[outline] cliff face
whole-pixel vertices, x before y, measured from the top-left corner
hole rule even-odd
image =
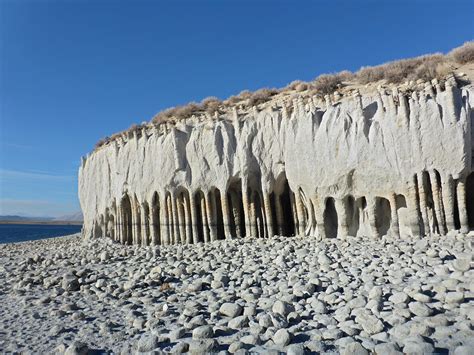
[[[144,129],[130,137],[102,147],[83,160],[79,172],[79,194],[84,217],[83,233],[86,238],[107,236],[125,243],[157,244],[205,242],[218,239],[245,236],[270,237],[276,234],[288,235],[301,234],[329,237],[360,234],[375,237],[390,233],[406,236],[436,232],[443,233],[455,228],[467,229],[474,224],[474,179],[471,174],[471,121],[472,87],[458,88],[453,77],[443,86],[427,83],[424,90],[405,95],[395,89],[384,89],[362,96],[358,93],[336,99],[327,96],[325,103],[310,97],[296,96],[290,102],[274,101],[260,111],[255,107],[249,111],[234,110],[213,120],[190,119],[176,124]]]

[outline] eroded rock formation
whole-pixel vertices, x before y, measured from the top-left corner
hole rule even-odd
[[[163,244],[207,242],[219,239],[249,237],[267,238],[276,234],[289,236],[299,234],[329,237],[352,235],[379,237],[388,233],[404,236],[444,233],[453,229],[467,230],[474,225],[474,176],[471,172],[471,121],[472,87],[459,88],[452,76],[442,86],[438,82],[426,83],[424,89],[406,93],[393,88],[362,95],[357,91],[345,96],[326,96],[324,100],[302,95],[296,95],[272,101],[263,107],[244,110],[238,107],[213,119],[201,120],[194,117],[175,125],[167,124],[143,129],[100,148],[82,161],[79,173],[79,194],[84,217],[84,237],[108,237],[129,244]]]

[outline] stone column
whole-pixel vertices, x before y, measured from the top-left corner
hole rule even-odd
[[[207,243],[210,241],[210,237],[209,232],[210,229],[209,222],[208,210],[206,201],[206,197],[203,193],[201,200],[200,201],[201,214],[203,230],[203,234],[204,242]]]
[[[169,225],[168,212],[166,198],[167,197],[163,197],[163,199],[160,203],[160,211],[159,209],[160,217],[160,222],[159,220],[160,226],[160,245],[168,245],[170,236],[169,237],[168,223]]]
[[[248,187],[246,183],[244,185],[244,181],[242,181],[242,200],[244,213],[245,227],[245,236],[249,236],[251,234],[250,209],[248,191]]]
[[[176,203],[178,214],[180,241],[181,244],[185,244],[186,240],[186,232],[185,217],[184,202],[182,198],[178,197],[176,197]]]
[[[115,220],[116,228],[116,240],[121,243],[123,243],[122,236],[122,232],[121,215],[121,211],[117,206],[116,211],[116,216]]]
[[[134,201],[132,202],[131,203],[131,211],[132,229],[131,244],[137,244],[138,231],[137,224],[137,213]]]
[[[298,224],[299,224],[297,212],[296,207],[295,195],[291,190],[289,196],[290,194],[291,211],[294,223],[294,232],[297,236],[299,233],[298,228]]]
[[[221,199],[221,203],[223,220],[224,227],[225,239],[232,239],[232,235],[230,225],[229,214],[229,207],[227,195],[226,191],[224,190],[220,195]]]
[[[193,242],[192,223],[191,213],[189,200],[188,200],[185,196],[183,200],[184,206],[184,213],[185,211],[184,218],[186,230],[186,242],[187,244],[191,244]]]
[[[175,193],[172,193],[171,201],[172,203],[173,223],[174,237],[174,244],[178,244],[181,242],[180,233],[180,223],[177,197]]]
[[[213,241],[217,240],[217,224],[216,226],[217,211],[215,197],[213,191],[209,191],[207,195],[206,203],[208,220],[210,232],[211,241]]]
[[[252,237],[258,237],[257,228],[257,213],[255,200],[254,195],[253,193],[250,200],[250,232]]]
[[[275,202],[276,214],[278,229],[278,233],[280,236],[285,235],[285,228],[284,217],[283,208],[281,202],[281,196],[275,193]]]
[[[314,213],[316,221],[317,230],[321,238],[326,238],[326,233],[324,219],[325,202],[324,204],[325,199],[321,200],[316,197],[313,200],[313,205]]]
[[[172,203],[172,199],[171,195],[168,195],[167,200],[168,223],[169,239],[169,243],[171,244],[175,244],[176,242],[176,236],[174,228],[175,224],[175,220],[173,212]]]
[[[232,191],[230,192],[232,208],[232,213],[234,221],[236,236],[237,238],[241,238],[243,237],[241,229],[241,222],[242,220],[240,208],[239,209],[240,204],[239,197],[235,192],[236,191]]]
[[[140,205],[141,217],[141,233],[142,239],[141,241],[143,246],[145,246],[149,245],[149,236],[147,233],[148,216],[146,214],[146,210],[144,206],[142,205]]]
[[[264,192],[263,197],[264,208],[265,214],[266,230],[266,234],[267,238],[271,238],[274,236],[273,223],[273,218],[272,214],[271,203],[270,194]]]
[[[422,223],[420,219],[420,213],[417,196],[416,185],[416,176],[414,176],[411,182],[407,185],[406,200],[407,205],[409,222],[411,231],[414,236],[421,236],[421,231],[420,227]]]
[[[346,202],[345,198],[341,199],[337,198],[336,200],[335,198],[335,207],[338,217],[337,222],[338,220],[338,236],[345,237],[349,236],[348,235],[348,228],[347,217],[346,208],[345,204]]]
[[[435,215],[437,220],[438,228],[440,234],[445,234],[446,232],[444,225],[444,222],[442,214],[441,195],[438,184],[437,179],[436,173],[434,171],[430,171],[429,175],[430,177],[432,191],[435,211]]]
[[[390,204],[391,210],[391,229],[394,235],[398,237],[400,236],[399,229],[399,220],[397,207],[396,200],[396,194],[390,194],[388,199]]]
[[[367,202],[368,216],[368,218],[372,233],[372,237],[377,239],[380,237],[376,223],[376,199],[372,197],[370,197]]]
[[[447,176],[442,178],[442,195],[445,214],[447,231],[455,230],[454,215],[454,202],[453,191],[454,183],[451,174]]]
[[[196,199],[195,195],[191,191],[190,196],[190,206],[191,214],[192,234],[192,239],[194,244],[196,244],[199,242],[198,237],[199,237],[198,224],[197,207],[201,208],[201,206],[196,206]],[[204,222],[203,225],[203,230],[204,228]]]
[[[304,235],[305,233],[305,226],[306,228],[305,221],[304,209],[303,205],[302,198],[299,191],[298,190],[295,194],[295,199],[296,207],[298,222],[298,226],[297,230],[300,235]]]
[[[420,205],[421,215],[423,220],[424,232],[425,235],[431,234],[429,223],[428,215],[427,211],[426,194],[424,186],[424,182],[423,173],[419,173],[417,174],[418,180],[418,189]]]
[[[462,233],[468,233],[469,230],[468,219],[466,201],[465,182],[465,178],[461,178],[457,183],[457,202],[459,214],[460,226],[461,226],[460,231]]]
[[[159,215],[157,221],[155,210],[155,209],[152,204],[150,210],[149,208],[150,216],[150,222],[151,220],[150,226],[151,242],[153,246],[158,245],[160,242],[160,231],[161,227],[159,224]]]

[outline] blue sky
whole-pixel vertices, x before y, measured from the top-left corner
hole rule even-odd
[[[263,87],[281,87],[296,79],[309,80],[322,73],[357,69],[364,65],[378,64],[390,60],[438,51],[444,52],[474,38],[474,1],[230,1],[134,1],[78,0],[50,1],[0,0],[0,214],[16,214],[57,216],[80,210],[77,195],[77,173],[80,157],[90,151],[98,139],[129,127],[133,123],[149,120],[156,112],[168,107],[211,96],[223,98],[246,89],[253,90]]]

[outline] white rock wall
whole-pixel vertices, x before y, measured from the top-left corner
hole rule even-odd
[[[390,233],[406,236],[433,233],[444,233],[453,228],[468,229],[471,221],[470,201],[471,191],[471,121],[472,87],[458,88],[451,78],[443,89],[438,85],[427,84],[424,90],[405,96],[394,89],[363,96],[356,94],[332,103],[328,96],[324,104],[307,97],[296,98],[290,103],[273,102],[260,112],[255,108],[249,112],[235,111],[216,120],[201,122],[194,120],[179,123],[163,132],[156,128],[151,128],[133,137],[101,147],[83,160],[79,172],[79,195],[84,217],[83,233],[85,238],[107,236],[125,243],[155,244],[204,242],[222,238],[247,236],[270,237],[277,233],[319,235],[328,237],[360,234],[375,237]]]

